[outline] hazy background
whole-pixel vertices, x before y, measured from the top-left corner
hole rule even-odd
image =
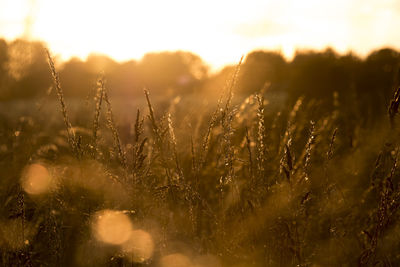
[[[336,0],[322,1],[312,0],[298,1],[294,0],[246,1],[189,1],[172,0],[168,1],[127,1],[123,0],[109,1],[97,1],[21,0],[0,0],[0,35],[9,40],[22,36],[31,40],[41,40],[47,42],[52,51],[65,59],[75,55],[83,59],[92,52],[106,54],[117,60],[138,59],[148,52],[170,50],[186,50],[198,54],[215,70],[226,64],[236,63],[241,55],[255,49],[272,49],[291,59],[297,49],[323,49],[329,46],[342,53],[352,51],[363,56],[378,47],[389,46],[397,48],[400,40],[398,32],[400,25],[400,3],[395,0]]]
[[[333,108],[334,97],[342,103],[358,103],[352,107],[363,114],[363,119],[372,121],[384,114],[395,89],[398,85],[400,60],[397,49],[400,37],[397,33],[400,23],[400,5],[395,1],[309,1],[249,1],[245,4],[240,1],[208,1],[196,2],[175,0],[171,1],[74,1],[22,0],[10,1],[0,0],[0,100],[12,100],[13,110],[42,107],[54,102],[52,95],[52,79],[48,66],[45,48],[49,48],[56,62],[65,96],[81,102],[93,98],[98,75],[104,75],[114,101],[121,101],[115,106],[124,110],[129,104],[143,103],[143,89],[148,88],[156,101],[168,101],[175,98],[190,100],[204,104],[217,99],[242,55],[244,59],[235,91],[238,100],[267,88],[270,105],[292,105],[300,97],[305,97],[306,101],[314,99],[327,112]]]
[[[48,0],[0,1],[0,266],[122,266],[187,267],[342,266],[400,266],[400,171],[398,162],[400,154],[400,95],[399,4],[395,1],[130,1],[52,1]]]

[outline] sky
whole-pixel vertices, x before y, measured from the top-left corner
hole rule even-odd
[[[298,49],[324,49],[329,46],[341,53],[352,51],[362,56],[374,49],[385,47],[400,48],[400,0],[266,0],[204,0],[200,1],[182,0],[62,0],[0,0],[0,37],[9,40],[23,37],[28,39],[45,41],[53,53],[66,60],[74,55],[84,59],[89,53],[99,53],[108,55],[119,61],[131,59],[139,59],[147,52],[171,50],[181,50],[190,51],[200,56],[213,68],[219,68],[226,64],[237,63],[242,55],[257,49],[267,49],[282,52],[289,60]]]

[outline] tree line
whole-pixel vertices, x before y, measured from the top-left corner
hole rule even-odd
[[[322,51],[298,51],[290,62],[280,52],[262,51],[254,51],[245,56],[237,82],[236,92],[245,96],[264,89],[284,95],[289,104],[301,97],[318,102],[327,109],[332,109],[336,100],[344,106],[351,106],[358,112],[374,117],[385,112],[385,108],[392,97],[394,89],[398,86],[400,60],[398,51],[390,48],[384,48],[371,52],[367,57],[362,58],[352,53],[341,55],[330,49]],[[58,67],[61,81],[66,97],[86,97],[94,86],[98,76],[103,72],[112,94],[127,96],[136,96],[142,94],[143,88],[149,88],[155,95],[163,97],[206,90],[207,86],[222,86],[234,66],[228,66],[217,73],[210,74],[208,65],[198,56],[189,52],[177,51],[146,54],[142,59],[117,62],[104,55],[91,55],[85,60],[74,58],[62,63]],[[39,42],[31,42],[20,40],[9,42],[0,39],[0,100],[25,99],[43,95],[52,86],[51,75],[48,67],[44,44]]]

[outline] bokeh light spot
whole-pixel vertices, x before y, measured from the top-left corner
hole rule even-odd
[[[25,192],[29,194],[36,195],[45,193],[49,191],[52,187],[54,185],[53,180],[47,168],[40,164],[35,163],[30,165],[24,170],[21,181],[21,184]]]
[[[129,217],[120,211],[108,210],[104,210],[97,213],[93,224],[94,230],[95,235],[98,240],[105,243],[116,245],[120,245],[128,241],[131,235],[132,230],[133,230],[131,221],[130,221]]]
[[[179,253],[174,253],[176,254],[172,254],[162,257],[162,259],[160,261],[160,267],[191,267],[193,266],[190,259],[184,255]]]
[[[148,260],[153,255],[154,247],[154,243],[152,238],[150,234],[145,231],[141,230],[135,230],[131,232],[130,239],[121,246],[126,256],[130,261],[139,263]]]

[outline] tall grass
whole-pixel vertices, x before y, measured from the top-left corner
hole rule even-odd
[[[59,124],[44,127],[43,121],[33,116],[30,123],[22,122],[18,125],[4,119],[5,140],[0,144],[2,160],[1,167],[11,176],[1,181],[0,239],[1,265],[56,266],[113,266],[140,265],[162,266],[166,256],[180,255],[180,260],[195,266],[397,266],[400,262],[399,241],[400,173],[398,165],[399,145],[397,128],[392,126],[398,117],[398,90],[389,106],[389,115],[377,129],[366,129],[346,114],[346,110],[337,108],[330,114],[315,115],[316,102],[302,97],[290,106],[283,105],[278,112],[269,110],[267,89],[247,98],[234,97],[235,86],[240,70],[240,62],[219,100],[212,107],[204,106],[204,112],[192,111],[190,101],[180,103],[184,112],[158,107],[158,103],[151,100],[149,90],[144,91],[145,108],[132,111],[132,124],[124,125],[113,108],[104,77],[98,79],[92,114],[76,114],[87,120],[87,127],[77,130],[73,127],[54,62],[48,51],[49,68],[52,73],[66,135]],[[115,209],[129,217],[135,227],[146,230],[154,240],[154,254],[142,261],[131,263],[132,255],[128,255],[116,245],[108,245],[97,241],[91,229],[96,211]],[[33,195],[20,186],[21,169],[33,163],[42,164],[56,181],[56,186],[41,195]],[[22,223],[18,233],[10,232],[12,220],[18,217]],[[17,235],[22,242],[13,243]],[[352,142],[347,142],[350,134],[354,137]],[[15,156],[9,157],[11,148]]]

